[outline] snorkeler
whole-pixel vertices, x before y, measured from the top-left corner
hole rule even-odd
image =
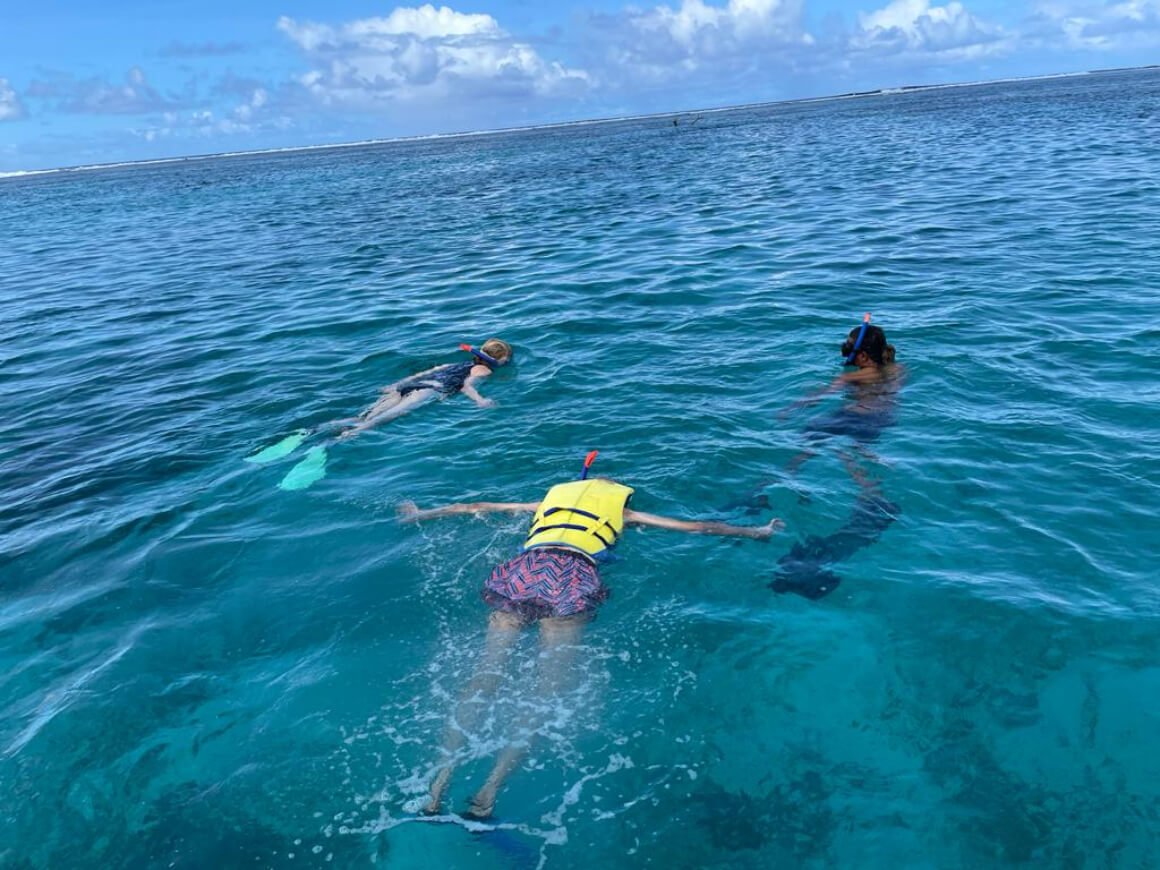
[[[853,451],[863,458],[876,462],[881,462],[868,446],[879,438],[882,432],[894,424],[899,393],[906,377],[905,367],[895,362],[895,348],[887,342],[885,333],[881,328],[870,324],[871,315],[867,312],[861,325],[851,330],[841,348],[845,366],[857,367],[855,371],[843,373],[809,396],[793,404],[779,415],[783,418],[793,410],[813,406],[825,396],[841,389],[845,390],[846,400],[841,407],[809,422],[803,433],[808,446],[789,461],[786,469],[792,476],[817,452],[816,447],[833,436],[845,436],[853,441]],[[871,489],[872,485],[849,452],[841,449],[839,454],[848,472],[864,491]]]
[[[421,510],[409,501],[400,506],[400,519],[409,522],[455,514],[501,512],[534,514],[521,554],[493,569],[482,591],[483,600],[491,609],[484,652],[448,726],[443,745],[445,764],[432,783],[425,814],[437,815],[467,736],[485,712],[497,688],[503,663],[508,657],[522,628],[538,622],[542,649],[538,673],[539,692],[547,698],[558,693],[568,680],[584,627],[608,594],[599,575],[599,563],[609,558],[626,525],[649,526],[685,532],[766,540],[783,525],[778,519],[757,527],[740,527],[717,522],[679,520],[635,511],[626,507],[634,489],[608,479],[587,479],[587,472],[597,453],[587,455],[579,480],[553,486],[539,503],[471,503]],[[501,751],[487,780],[471,800],[467,815],[480,819],[491,816],[499,787],[519,762],[527,746],[511,743]]]
[[[407,377],[384,388],[378,400],[356,417],[336,420],[312,429],[300,429],[278,442],[248,457],[245,461],[260,464],[271,462],[289,455],[312,435],[322,432],[337,432],[329,443],[311,448],[303,459],[290,470],[278,486],[285,490],[304,489],[325,476],[328,444],[353,438],[360,433],[396,419],[431,401],[463,393],[482,409],[496,404],[478,393],[477,384],[496,369],[509,363],[514,355],[512,347],[502,340],[491,338],[478,349],[465,344],[459,347],[472,355],[473,359],[460,363],[444,364]]]
[[[384,388],[380,399],[356,418],[347,422],[353,423],[337,437],[345,439],[409,413],[413,409],[434,399],[443,399],[461,392],[481,408],[493,407],[495,402],[480,395],[475,386],[480,379],[488,376],[497,368],[511,361],[513,354],[512,347],[501,339],[488,339],[478,351],[466,345],[460,347],[473,355],[474,359],[462,363],[441,365],[411,376]]]

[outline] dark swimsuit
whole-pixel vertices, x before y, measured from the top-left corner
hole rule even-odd
[[[433,390],[443,396],[450,396],[461,391],[470,374],[477,362],[469,361],[456,364],[451,364],[420,376],[405,380],[395,388],[402,397],[420,390],[428,389]]]
[[[816,418],[805,427],[803,434],[811,442],[821,441],[830,436],[846,436],[863,445],[877,440],[884,430],[894,425],[896,417],[897,399],[900,384],[889,382],[852,385],[850,391],[853,402],[828,414]]]
[[[884,430],[895,424],[893,412],[864,413],[843,409],[823,416],[809,423],[803,432],[808,441],[820,441],[829,436],[845,436],[863,445],[876,441]]]

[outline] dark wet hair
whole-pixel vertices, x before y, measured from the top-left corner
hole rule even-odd
[[[867,325],[859,350],[866,353],[876,364],[881,365],[885,362],[884,356],[888,346],[885,334],[881,327],[874,325]],[[844,355],[848,356],[852,353],[862,327],[858,326],[851,330],[846,341],[842,346],[841,351]]]

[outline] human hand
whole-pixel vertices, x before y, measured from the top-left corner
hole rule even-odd
[[[487,398],[482,398],[477,401],[477,406],[482,409],[485,409],[494,407],[498,404],[495,400]]]
[[[417,520],[419,515],[419,510],[417,506],[413,501],[405,500],[399,504],[396,510],[397,518],[399,522],[413,522]]]
[[[767,541],[776,533],[782,531],[785,527],[785,523],[778,518],[774,518],[767,524],[758,528],[756,537],[758,540]]]

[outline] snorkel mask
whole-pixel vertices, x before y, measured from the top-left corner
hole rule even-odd
[[[504,363],[481,350],[474,348],[471,344],[460,344],[460,349],[473,355],[481,362],[493,368],[504,365]]]
[[[848,337],[841,347],[841,351],[845,356],[844,365],[850,366],[855,364],[855,359],[862,346],[869,323],[871,319],[871,315],[868,311],[864,316],[863,321],[856,337],[853,341]]]

